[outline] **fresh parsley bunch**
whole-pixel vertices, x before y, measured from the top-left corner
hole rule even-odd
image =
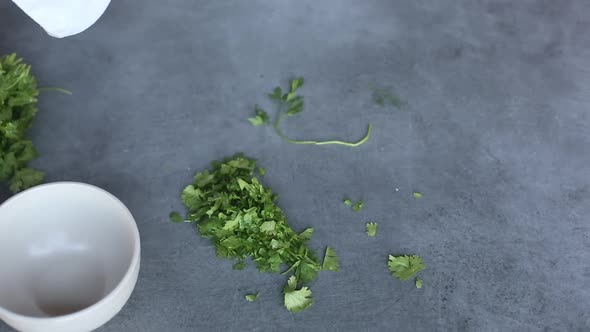
[[[44,176],[43,172],[27,167],[28,163],[37,157],[37,153],[32,142],[25,137],[26,132],[31,126],[37,111],[36,105],[39,92],[35,78],[30,72],[30,65],[22,63],[22,59],[17,58],[15,54],[0,57],[0,182],[7,184],[13,193],[26,189],[40,183]]]

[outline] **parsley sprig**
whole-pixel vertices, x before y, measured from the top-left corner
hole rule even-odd
[[[285,134],[281,128],[281,122],[284,116],[294,116],[302,112],[305,103],[303,96],[296,94],[297,90],[303,86],[304,82],[304,77],[299,77],[290,81],[289,87],[288,91],[283,92],[282,88],[278,86],[268,95],[271,100],[275,102],[278,106],[273,127],[278,136],[287,142],[294,144],[315,145],[341,145],[351,147],[357,147],[368,141],[371,135],[372,125],[368,123],[367,131],[363,138],[355,142],[351,142],[339,140],[327,140],[325,141],[292,139]],[[268,122],[268,114],[257,106],[255,108],[255,117],[248,119],[253,125],[258,126]]]

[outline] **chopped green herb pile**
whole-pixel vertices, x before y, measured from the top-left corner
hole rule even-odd
[[[399,109],[402,107],[403,103],[401,99],[392,93],[391,94],[390,89],[383,88],[379,88],[373,85],[369,85],[369,87],[373,92],[372,96],[374,103],[382,107],[388,104],[393,106]]]
[[[325,252],[324,261],[323,259],[322,269],[325,270],[335,271],[339,271],[339,260],[334,249],[330,247],[327,247]]]
[[[373,237],[375,236],[377,231],[378,223],[374,222],[369,222],[367,223],[366,224],[366,232],[368,236]]]
[[[25,137],[26,132],[31,126],[37,111],[37,97],[39,93],[35,77],[30,72],[31,66],[24,63],[14,54],[0,57],[0,182],[6,183],[11,191],[15,193],[38,184],[43,180],[44,172],[27,167],[28,162],[36,158],[37,154],[32,142]]]
[[[297,90],[303,86],[304,82],[304,78],[300,77],[292,80],[290,82],[288,91],[283,91],[281,87],[277,87],[268,95],[271,100],[277,103],[278,107],[274,124],[274,128],[277,134],[284,140],[290,143],[295,144],[322,145],[328,145],[332,144],[353,147],[359,146],[367,141],[371,136],[372,125],[368,123],[367,131],[364,137],[360,140],[356,142],[349,142],[338,140],[319,141],[311,140],[300,140],[292,139],[285,135],[280,127],[281,121],[284,115],[293,116],[298,114],[303,111],[304,103],[304,97],[296,94]],[[255,105],[255,116],[248,119],[253,125],[258,126],[268,122],[268,116],[266,112]]]
[[[313,228],[308,228],[298,234],[289,226],[282,210],[275,203],[279,197],[260,183],[254,173],[256,161],[239,154],[231,158],[212,163],[212,170],[206,170],[195,175],[193,183],[184,188],[181,198],[188,210],[185,220],[195,223],[201,235],[211,239],[216,248],[217,255],[222,258],[238,260],[233,269],[244,269],[244,259],[251,258],[259,270],[265,272],[279,272],[284,265],[290,268],[282,274],[293,273],[292,279],[301,283],[308,283],[316,278],[321,266],[315,253],[308,248],[306,244],[313,234]],[[309,292],[305,287],[298,291],[294,291],[297,285],[288,284],[288,289],[293,288],[294,295]],[[300,304],[292,307],[301,310],[308,306]],[[332,268],[334,263],[329,262],[335,258],[331,257],[327,264]],[[173,213],[173,221],[182,220]]]
[[[250,302],[253,302],[257,300],[259,296],[259,293],[255,293],[257,294],[249,294],[245,295],[245,299]]]
[[[419,289],[422,288],[423,284],[423,280],[420,278],[416,278],[415,281],[415,287]]]
[[[313,304],[314,300],[311,296],[312,294],[311,290],[307,287],[302,287],[297,291],[297,279],[295,276],[291,276],[288,280],[287,284],[284,289],[284,304],[287,309],[292,312],[296,313],[306,309]]]
[[[403,281],[410,279],[414,274],[419,272],[426,268],[422,259],[418,256],[414,255],[408,256],[410,255],[397,256],[389,255],[389,260],[388,265],[389,269],[393,276]]]

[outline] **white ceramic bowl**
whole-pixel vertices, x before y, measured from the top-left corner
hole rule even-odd
[[[136,284],[140,262],[140,238],[136,223],[128,209],[115,197],[102,189],[82,183],[62,182],[37,186],[16,195],[0,205],[0,318],[15,329],[26,332],[79,332],[95,330],[116,315],[127,301]]]

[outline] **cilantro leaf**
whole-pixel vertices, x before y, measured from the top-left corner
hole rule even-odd
[[[366,232],[368,236],[373,237],[375,236],[377,231],[378,223],[374,222],[369,222],[367,223],[366,224]]]
[[[260,293],[255,293],[257,294],[249,294],[245,295],[245,299],[250,302],[253,302],[257,300],[259,296]]]
[[[326,249],[322,267],[323,270],[338,271],[339,271],[339,260],[334,249],[328,246]]]
[[[415,287],[419,289],[422,288],[423,284],[423,280],[420,278],[416,278],[415,281]]]
[[[307,287],[303,287],[297,290],[297,279],[295,276],[291,276],[288,280],[287,284],[284,289],[284,304],[287,309],[292,312],[295,313],[302,311],[306,309],[312,305],[314,301],[311,296],[312,294],[311,290]]]
[[[389,269],[393,276],[399,279],[404,281],[409,279],[416,273],[422,271],[425,267],[423,260],[419,256],[413,255],[409,255],[397,256],[389,255],[389,260],[388,265]]]

